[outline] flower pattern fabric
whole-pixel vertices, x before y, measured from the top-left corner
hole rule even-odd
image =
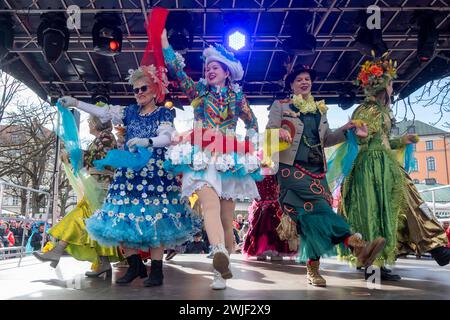
[[[103,245],[120,245],[126,247],[146,250],[150,247],[164,246],[168,247],[180,244],[191,238],[193,231],[193,222],[191,213],[187,205],[179,197],[179,183],[174,175],[166,171],[163,166],[165,159],[165,148],[155,148],[149,147],[152,157],[147,165],[139,171],[123,168],[116,169],[112,183],[109,188],[107,197],[102,208],[96,211],[92,217],[86,221],[87,228],[93,238]],[[145,138],[155,137],[162,126],[173,126],[173,115],[170,110],[160,107],[150,114],[144,115],[139,114],[139,106],[131,105],[124,110],[123,124],[127,127],[126,141],[134,137]]]

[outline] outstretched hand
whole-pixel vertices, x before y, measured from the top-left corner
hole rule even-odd
[[[356,136],[360,137],[361,138],[366,138],[368,135],[368,130],[367,125],[363,122],[359,120],[350,120],[350,121],[346,123],[343,127],[344,130],[349,130],[354,129]]]
[[[78,101],[77,99],[70,96],[64,96],[60,98],[59,97],[58,102],[62,107],[67,108],[73,107],[77,107],[78,103]]]

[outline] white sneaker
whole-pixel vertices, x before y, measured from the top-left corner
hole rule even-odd
[[[221,274],[219,272],[215,271],[214,272],[214,276],[213,281],[211,285],[211,288],[214,290],[222,290],[226,289],[226,280],[222,278]]]
[[[228,253],[224,245],[223,244],[219,244],[214,246],[212,252],[214,253],[213,260],[213,266],[215,270],[219,272],[224,279],[228,279],[232,278],[232,274],[230,268],[230,258]]]

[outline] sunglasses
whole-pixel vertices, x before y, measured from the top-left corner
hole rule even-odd
[[[148,90],[148,86],[146,85],[143,86],[139,88],[133,88],[133,90],[134,94],[138,94],[141,91],[143,93],[147,91]]]

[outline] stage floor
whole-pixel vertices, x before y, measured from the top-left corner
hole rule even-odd
[[[450,266],[440,267],[433,261],[425,258],[418,260],[414,258],[399,259],[394,270],[403,277],[403,281],[381,283],[381,289],[369,289],[362,273],[335,259],[324,259],[322,263],[322,274],[327,280],[328,284],[327,288],[318,288],[307,285],[305,277],[306,267],[291,260],[276,262],[257,261],[253,259],[245,260],[242,255],[232,254],[232,269],[235,277],[228,281],[228,289],[221,291],[214,291],[209,288],[212,279],[211,268],[211,260],[204,255],[191,255],[185,254],[176,256],[164,266],[165,283],[162,287],[146,288],[142,286],[143,279],[137,279],[130,285],[122,286],[114,284],[114,279],[126,271],[122,268],[114,268],[113,279],[91,279],[83,277],[84,271],[88,270],[90,263],[79,262],[70,257],[63,257],[57,269],[51,268],[48,263],[41,263],[32,256],[23,259],[21,267],[17,267],[17,259],[0,261],[0,299],[84,299],[88,300],[105,299],[135,300],[141,299],[238,300],[248,299],[257,300],[354,299],[450,299]]]

